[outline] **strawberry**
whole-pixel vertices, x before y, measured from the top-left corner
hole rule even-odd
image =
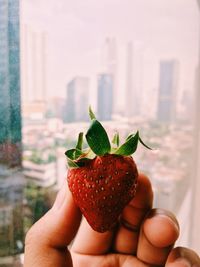
[[[132,199],[136,192],[138,173],[137,167],[131,155],[137,150],[138,141],[146,147],[150,149],[141,139],[138,131],[134,134],[128,136],[125,143],[119,146],[119,136],[117,133],[113,139],[114,148],[111,148],[110,142],[107,133],[90,108],[91,125],[86,134],[86,139],[90,149],[82,150],[83,137],[83,133],[79,134],[78,142],[76,148],[68,150],[65,153],[67,157],[69,169],[67,178],[69,188],[72,193],[75,203],[78,206],[92,228],[98,232],[104,232],[111,229],[117,222],[124,208]]]

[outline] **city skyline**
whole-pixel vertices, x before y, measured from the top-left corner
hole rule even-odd
[[[155,0],[151,1],[151,5],[145,0],[128,3],[123,3],[118,2],[115,6],[115,10],[112,9],[113,2],[100,3],[94,5],[91,1],[87,0],[83,6],[72,2],[66,4],[63,0],[58,4],[54,1],[48,2],[49,7],[48,11],[44,9],[45,1],[40,2],[22,1],[22,24],[29,24],[34,28],[46,31],[48,36],[47,62],[48,68],[47,72],[48,82],[47,87],[48,89],[47,98],[54,97],[58,92],[61,97],[65,97],[65,86],[73,77],[78,75],[90,77],[91,81],[90,92],[90,103],[96,107],[97,105],[95,88],[97,88],[96,74],[102,71],[101,52],[107,37],[114,38],[117,44],[118,61],[116,82],[119,89],[116,98],[117,105],[120,109],[124,109],[125,105],[125,97],[123,93],[126,87],[126,82],[125,73],[126,63],[125,56],[126,46],[128,42],[142,42],[144,46],[144,66],[143,75],[145,95],[151,95],[152,102],[157,103],[157,96],[156,91],[159,85],[159,61],[162,59],[169,59],[176,58],[180,63],[180,91],[177,98],[181,99],[184,90],[192,90],[194,83],[194,72],[196,67],[198,26],[196,22],[198,18],[198,14],[195,1],[189,4],[185,1],[176,0],[171,4],[167,1],[162,2],[162,4]],[[143,105],[146,109],[150,110],[150,114],[157,113],[152,108],[147,98],[145,98]],[[54,16],[56,9],[60,17],[55,21]],[[130,10],[138,12],[133,17],[130,13]],[[145,17],[145,24],[142,23],[141,17]],[[104,21],[101,20],[101,11],[103,13]],[[95,22],[88,24],[96,16]],[[161,13],[165,10],[164,20]],[[118,18],[123,18],[119,24]],[[180,29],[185,28],[184,34]],[[123,14],[119,13],[123,8]],[[147,8],[143,9],[144,3]],[[148,32],[145,25],[149,27]],[[106,9],[102,9],[104,4]],[[109,12],[106,8],[108,4]],[[53,81],[50,77],[54,77]]]
[[[117,74],[118,62],[117,58],[118,56],[116,47],[117,47],[116,38],[107,37],[104,46],[102,49],[101,66],[105,73],[112,76],[112,97],[112,115],[124,115],[128,118],[136,116],[143,116],[152,119],[156,119],[157,117],[159,101],[160,87],[160,69],[158,69],[158,86],[154,90],[150,90],[151,100],[148,114],[146,111],[146,104],[148,97],[148,95],[144,87],[144,44],[138,41],[133,43],[132,41],[126,44],[125,55],[125,67],[122,71],[125,75],[124,84],[125,82],[125,89],[120,95],[126,99],[126,108],[124,112],[116,102],[119,97],[118,78]],[[51,111],[46,109],[51,105],[49,103],[53,101],[54,97],[48,98],[46,94],[46,75],[41,79],[41,73],[36,74],[38,70],[42,70],[42,73],[46,71],[46,56],[42,56],[46,54],[46,34],[42,32],[38,33],[32,32],[31,37],[32,43],[27,41],[28,38],[24,36],[31,34],[31,32],[29,28],[25,27],[23,40],[27,40],[22,47],[24,48],[30,43],[30,47],[34,48],[32,52],[30,48],[28,54],[25,48],[25,50],[22,57],[22,88],[24,93],[22,97],[23,109],[23,115],[25,118],[40,119],[44,119],[46,112]],[[173,86],[173,88],[176,92],[176,105],[175,110],[183,110],[179,113],[177,112],[179,118],[184,118],[184,113],[188,106],[188,101],[184,100],[186,94],[190,94],[188,88],[182,90],[182,94],[180,98],[180,63],[179,66],[179,74],[176,82]],[[92,103],[96,102],[96,110],[99,109],[99,96],[100,98],[98,80],[96,77],[95,87],[93,87],[93,91],[94,95]],[[88,74],[87,96],[88,107],[91,103],[90,90],[91,90],[92,78]],[[71,114],[69,106],[73,106],[67,98],[67,93],[65,97],[67,105],[62,106],[63,113],[67,113]],[[33,56],[36,52],[36,46],[42,50],[38,50],[41,65],[35,61]],[[26,73],[30,73],[30,77],[35,83],[27,82],[27,78]],[[169,62],[178,59],[162,59],[161,57],[160,62],[164,61]],[[169,74],[163,71],[162,77]],[[75,79],[82,76],[77,73]],[[38,40],[36,43],[36,38],[32,38],[35,36]],[[65,99],[59,96],[59,98],[64,100]],[[81,104],[81,97],[79,97],[80,102]],[[34,84],[38,86],[34,88]],[[73,121],[72,117],[69,121]],[[85,113],[86,113],[87,108],[85,108]],[[78,102],[77,97],[76,102],[77,104]],[[71,83],[72,79],[67,86]],[[33,72],[33,78],[31,75]],[[85,115],[85,121],[87,116]],[[66,117],[64,114],[62,117]]]

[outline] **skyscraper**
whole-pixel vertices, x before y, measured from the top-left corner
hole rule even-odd
[[[107,74],[100,74],[98,78],[98,102],[98,108],[97,106],[98,118],[101,120],[111,120],[112,116],[113,100],[113,79],[112,75],[105,73]]]
[[[21,164],[21,120],[20,91],[20,78],[19,43],[19,5],[18,1],[4,0],[0,0],[0,163],[4,163],[10,166],[16,166]]]
[[[65,119],[66,122],[81,121],[86,121],[88,120],[88,116],[89,96],[89,78],[85,77],[76,77],[70,81],[67,86],[67,100],[65,112],[66,112]]]
[[[22,182],[23,182],[21,170],[21,135],[20,90],[20,78],[19,42],[19,2],[16,0],[0,0],[0,256],[5,256],[18,253],[23,247],[23,227],[22,204],[23,195],[22,192]]]
[[[46,58],[47,34],[43,31],[35,31],[31,26],[26,24],[22,24],[21,37],[21,70],[22,100],[23,98],[22,107],[22,113],[23,117],[30,119],[42,119],[45,117],[46,109],[46,67],[47,69]]]
[[[160,64],[160,72],[159,85],[158,102],[157,117],[159,121],[168,122],[169,122],[173,121],[176,117],[176,93],[177,89],[178,73],[178,64],[176,60],[167,60],[165,61],[161,61]]]
[[[119,94],[118,89],[117,74],[117,70],[118,64],[117,66],[118,61],[117,48],[117,42],[115,38],[113,37],[107,37],[104,44],[102,51],[103,67],[103,72],[108,74],[108,75],[112,76],[112,84],[113,96],[114,98],[112,102],[113,102],[112,111],[114,113],[118,113],[119,109],[118,105],[119,99],[117,99],[117,98]]]
[[[136,43],[129,42],[127,45],[127,53],[126,81],[126,116],[129,118],[136,116],[141,115],[142,110],[143,106],[142,101],[143,103],[143,51],[141,42],[134,42]]]
[[[22,80],[22,95],[25,102],[33,102],[35,101],[44,102],[46,98],[46,56],[47,36],[46,32],[42,31],[35,31],[31,26],[26,24],[22,24],[21,37],[21,64]]]

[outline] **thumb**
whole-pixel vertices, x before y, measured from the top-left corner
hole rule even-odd
[[[168,267],[182,267],[189,266],[196,267],[200,266],[200,258],[196,252],[188,248],[182,247],[176,247],[171,251],[169,255],[165,266]]]
[[[81,219],[81,214],[74,202],[71,194],[66,184],[62,188],[57,196],[56,200],[53,206],[39,221],[34,224],[28,232],[26,237],[25,244],[25,260],[24,267],[31,267],[38,266],[42,267],[59,266],[57,267],[66,266],[70,266],[71,258],[69,253],[67,247],[73,239],[78,229]]]

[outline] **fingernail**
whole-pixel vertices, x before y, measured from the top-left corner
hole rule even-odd
[[[66,183],[64,183],[57,195],[57,196],[52,208],[55,209],[60,209],[60,208],[62,205],[66,197],[67,187]]]

